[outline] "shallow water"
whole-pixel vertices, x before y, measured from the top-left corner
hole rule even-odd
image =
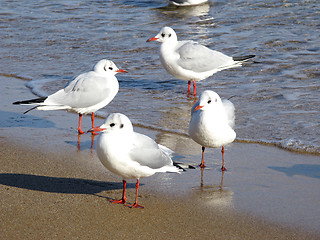
[[[120,91],[112,103],[99,112],[122,112],[129,116],[132,121],[141,125],[171,132],[187,133],[192,101],[186,97],[187,83],[176,79],[162,68],[158,54],[159,43],[146,43],[147,39],[157,34],[161,27],[168,25],[175,29],[180,39],[192,39],[231,56],[256,54],[255,63],[247,63],[242,67],[222,71],[205,80],[198,83],[198,93],[206,89],[213,89],[223,98],[231,97],[236,109],[236,125],[237,139],[252,142],[271,143],[290,150],[320,154],[320,100],[319,87],[320,51],[319,42],[320,26],[319,1],[210,1],[210,4],[187,8],[169,8],[164,1],[66,1],[54,2],[10,1],[4,0],[1,4],[0,37],[0,74],[6,76],[15,76],[29,82],[29,86],[37,95],[47,95],[64,86],[66,82],[82,72],[90,70],[94,63],[103,58],[113,60],[119,67],[129,70],[128,74],[117,74],[120,84]]]

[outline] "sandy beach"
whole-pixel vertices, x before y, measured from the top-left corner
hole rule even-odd
[[[120,198],[122,190],[121,178],[112,174],[105,169],[96,156],[90,134],[85,134],[79,140],[76,133],[77,115],[61,111],[53,112],[34,111],[23,116],[23,107],[11,106],[17,95],[25,100],[33,95],[25,89],[20,80],[10,79],[10,85],[5,77],[0,77],[1,83],[7,91],[1,97],[2,104],[1,111],[0,139],[1,165],[0,176],[1,208],[0,234],[2,239],[117,239],[121,238],[138,239],[299,239],[319,239],[317,215],[319,196],[318,171],[295,171],[295,163],[300,161],[309,166],[318,161],[318,156],[293,153],[270,146],[264,146],[256,144],[235,143],[227,148],[227,166],[229,170],[224,174],[219,171],[220,157],[218,150],[208,150],[207,157],[208,168],[202,172],[199,168],[189,169],[181,174],[157,174],[141,181],[139,202],[145,209],[133,209],[120,205],[109,203],[107,200]],[[200,159],[201,151],[187,136],[158,132],[154,130],[135,127],[136,131],[147,134],[176,152],[176,159],[186,164],[196,165]],[[128,186],[128,201],[133,203],[135,192],[133,179]],[[281,167],[289,162],[293,165],[292,169]],[[89,129],[90,123],[88,116],[84,127]],[[301,198],[294,196],[295,192],[300,193]],[[104,119],[97,119],[102,123]]]
[[[192,197],[188,198],[176,196],[168,198],[160,194],[153,194],[142,186],[140,200],[146,209],[132,209],[110,203],[106,200],[116,198],[121,195],[121,183],[109,174],[95,168],[98,163],[93,163],[90,168],[85,162],[85,158],[59,151],[53,152],[32,151],[28,148],[1,139],[1,172],[0,176],[1,186],[1,231],[2,239],[115,239],[123,238],[136,239],[276,239],[317,239],[316,235],[308,234],[301,230],[296,230],[226,209],[221,210],[205,206]],[[129,199],[134,200],[134,184],[129,184]]]

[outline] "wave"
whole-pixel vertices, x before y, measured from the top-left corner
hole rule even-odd
[[[266,145],[273,146],[286,150],[299,153],[306,154],[311,154],[320,155],[320,147],[313,144],[309,142],[306,142],[302,140],[295,138],[289,138],[277,141],[267,140],[262,140],[244,139],[238,138],[234,141],[237,142],[246,143],[250,144],[250,143]]]

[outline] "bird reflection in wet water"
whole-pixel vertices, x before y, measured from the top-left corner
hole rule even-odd
[[[204,182],[205,172],[209,173],[208,170],[209,169],[201,168],[200,171],[201,176],[200,181],[200,185],[199,187],[195,187],[192,189],[196,190],[196,196],[201,199],[202,202],[210,205],[214,207],[232,207],[233,197],[233,192],[228,187],[224,185],[224,176],[225,172],[221,170],[221,174],[220,183],[218,184],[205,184]],[[211,176],[210,179],[212,179]]]
[[[94,139],[97,134],[91,134],[90,150],[90,151],[93,155],[94,140]],[[77,150],[80,151],[81,151],[81,138],[82,134],[78,134],[77,146]]]

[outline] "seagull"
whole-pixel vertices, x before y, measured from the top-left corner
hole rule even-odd
[[[199,5],[203,3],[208,2],[208,0],[168,0],[168,3],[176,6],[190,6]]]
[[[191,40],[179,41],[175,32],[172,28],[166,26],[162,28],[160,32],[154,37],[148,39],[147,42],[154,41],[162,42],[160,49],[160,59],[163,66],[168,73],[179,79],[188,81],[188,93],[190,93],[191,80],[193,82],[194,96],[196,96],[196,82],[207,78],[219,71],[230,68],[241,66],[243,62],[244,62],[251,58],[255,57],[255,55],[248,55],[240,57],[231,57],[217,51],[208,48],[198,43]]]
[[[179,173],[181,170],[174,166],[170,156],[171,150],[162,145],[158,145],[154,140],[147,136],[139,133],[134,132],[132,124],[128,117],[120,113],[111,113],[106,119],[105,123],[99,127],[93,128],[88,131],[102,131],[102,133],[99,137],[96,144],[96,152],[102,164],[110,171],[115,174],[120,175],[123,179],[123,192],[121,200],[112,200],[113,203],[126,204],[126,179],[137,179],[136,186],[136,196],[135,203],[127,206],[134,208],[144,208],[138,204],[138,200],[139,178],[148,177],[158,172],[170,172]]]
[[[191,118],[189,126],[189,136],[196,142],[202,146],[202,159],[200,167],[205,167],[204,156],[205,147],[214,148],[222,147],[222,166],[221,170],[224,171],[226,170],[224,162],[224,146],[234,141],[236,137],[235,131],[233,130],[235,117],[234,110],[234,106],[232,102],[228,100],[222,100],[216,92],[210,90],[206,90],[200,94],[199,99],[194,105],[191,110]]]
[[[13,104],[24,105],[37,105],[24,113],[26,113],[34,109],[43,110],[66,110],[75,112],[79,114],[79,120],[78,133],[81,134],[85,133],[81,129],[81,120],[83,114],[91,114],[92,127],[94,127],[94,112],[102,108],[111,102],[118,92],[119,88],[119,84],[117,78],[114,76],[118,73],[126,73],[126,70],[120,69],[110,60],[103,59],[96,63],[91,71],[81,74],[71,81],[62,89],[47,97],[42,97],[35,99],[14,102]]]

